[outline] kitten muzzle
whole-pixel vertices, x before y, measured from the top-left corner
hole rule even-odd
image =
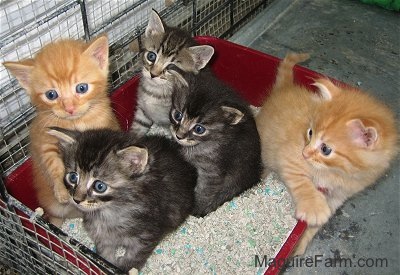
[[[73,197],[73,201],[77,204],[79,204],[83,201],[80,199],[76,199],[78,198]]]
[[[186,138],[187,137],[178,135],[178,133],[175,134],[175,135],[177,139],[178,140],[182,140]]]

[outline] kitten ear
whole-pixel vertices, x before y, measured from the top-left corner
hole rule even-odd
[[[316,81],[316,82],[310,85],[316,86],[318,88],[319,94],[323,100],[328,101],[332,100],[332,96],[333,98],[337,93],[338,95],[338,89],[329,79],[325,78],[321,78],[317,80]]]
[[[348,129],[348,132],[353,143],[360,147],[372,149],[374,146],[378,138],[378,134],[376,129],[373,127],[365,127],[363,123],[360,119],[354,119],[347,122],[346,125]]]
[[[152,8],[151,14],[149,19],[148,24],[145,31],[145,36],[148,37],[155,34],[163,34],[165,31],[163,22],[158,13],[153,9]]]
[[[235,108],[226,106],[222,106],[221,108],[224,112],[224,117],[228,120],[231,125],[235,125],[239,123],[243,117],[244,115],[242,112]]]
[[[31,80],[32,71],[34,67],[33,65],[34,61],[33,59],[28,59],[17,62],[4,62],[3,64],[19,82],[20,86],[26,90],[28,94],[30,94]]]
[[[214,53],[214,49],[212,46],[206,45],[202,45],[200,46],[193,46],[189,48],[188,48],[190,52],[195,63],[195,69],[199,71],[200,70],[206,66],[212,57]]]
[[[122,163],[122,167],[128,171],[137,174],[141,173],[144,171],[148,161],[148,153],[147,149],[134,146],[131,146],[124,149],[117,151],[116,155],[120,157],[125,161],[123,162]]]
[[[49,127],[50,130],[47,131],[48,134],[53,136],[57,138],[59,141],[61,146],[65,148],[76,142],[77,134],[78,132],[65,129],[57,127]]]
[[[88,55],[96,60],[101,70],[106,71],[104,72],[108,73],[109,53],[109,48],[108,39],[106,35],[102,35],[91,42],[87,49],[84,52],[84,54]]]

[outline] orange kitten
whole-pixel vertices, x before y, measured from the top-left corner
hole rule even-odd
[[[37,115],[30,126],[30,149],[33,165],[33,180],[40,206],[43,207],[51,222],[59,225],[64,218],[78,217],[82,215],[69,203],[71,198],[63,183],[64,171],[64,166],[59,154],[57,143],[57,139],[47,133],[49,127],[59,127],[69,129],[75,129],[81,131],[93,128],[104,128],[119,129],[119,125],[110,105],[110,100],[107,93],[108,67],[108,40],[106,36],[101,36],[90,43],[74,40],[61,40],[47,45],[40,50],[33,59],[28,59],[17,62],[5,62],[4,65],[16,78],[29,95],[32,103],[36,108]]]
[[[309,242],[321,227],[348,198],[375,182],[389,166],[397,151],[397,134],[393,113],[384,105],[365,93],[350,87],[334,85],[328,78],[317,79],[314,84],[318,89],[317,94],[293,83],[293,66],[297,63],[308,59],[308,54],[288,54],[278,68],[277,79],[271,94],[265,101],[256,119],[262,145],[263,164],[278,173],[286,185],[296,206],[296,218],[307,222],[308,226],[293,255],[303,254]]]

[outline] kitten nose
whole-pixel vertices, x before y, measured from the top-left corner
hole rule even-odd
[[[75,203],[79,204],[86,199],[86,194],[82,194],[78,192],[75,191],[72,197]]]
[[[184,139],[184,136],[180,136],[177,134],[176,133],[176,137],[179,141],[180,140]]]
[[[74,108],[72,107],[70,108],[66,108],[66,112],[67,112],[72,115],[74,112]]]
[[[78,204],[80,204],[80,202],[83,201],[77,198],[73,197],[74,202]]]
[[[72,100],[68,98],[67,98],[63,100],[62,103],[63,106],[65,111],[70,114],[72,115],[74,113],[75,109],[74,105]]]
[[[150,73],[152,79],[153,78],[157,76],[158,75],[154,75],[153,73]]]

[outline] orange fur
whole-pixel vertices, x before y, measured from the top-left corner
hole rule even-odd
[[[64,166],[59,154],[57,139],[47,133],[49,127],[55,126],[68,129],[84,130],[95,128],[104,128],[119,129],[119,124],[111,108],[110,101],[107,91],[108,65],[108,40],[106,36],[101,36],[90,43],[76,40],[61,40],[47,45],[40,50],[33,59],[29,59],[16,62],[5,62],[4,66],[17,78],[20,84],[30,96],[32,104],[36,107],[36,115],[30,127],[30,150],[33,163],[33,180],[40,206],[43,207],[51,222],[58,224],[65,218],[77,217],[81,215],[69,202],[71,198],[63,183],[64,173]],[[86,93],[76,93],[76,86],[81,83],[87,83],[89,88]],[[54,100],[49,100],[44,93],[51,90],[57,91],[58,97]]]
[[[294,254],[302,254],[317,231],[348,198],[375,182],[390,165],[398,150],[397,142],[398,140],[393,113],[384,105],[366,93],[347,86],[338,86],[326,78],[317,79],[315,85],[319,90],[318,94],[293,83],[293,67],[296,62],[305,60],[306,55],[289,54],[278,67],[277,80],[270,96],[266,100],[256,118],[257,127],[261,138],[263,162],[265,166],[277,172],[285,183],[296,206],[296,218],[306,221],[309,227],[299,244]],[[332,150],[328,155],[324,155],[323,149],[326,153]],[[323,194],[318,188],[326,190]]]

